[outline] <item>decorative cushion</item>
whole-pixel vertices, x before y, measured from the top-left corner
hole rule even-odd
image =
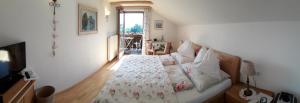
[[[184,43],[178,47],[177,51],[180,55],[190,58],[195,58],[194,54],[195,52],[192,46],[192,43],[191,42],[186,40],[185,42],[184,40]]]
[[[187,77],[183,72],[180,67],[179,65],[171,65],[169,66],[165,66],[165,69],[168,74],[169,77],[173,87],[175,91],[175,92],[179,92],[180,91],[189,89],[193,88],[193,84]]]

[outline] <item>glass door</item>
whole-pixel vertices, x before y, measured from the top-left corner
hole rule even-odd
[[[122,9],[118,9],[118,19],[119,23],[118,21],[119,26],[118,29],[119,27],[118,33],[119,31],[118,35],[119,33],[119,42],[118,40],[119,44],[119,58],[121,58],[124,54],[126,48],[125,45],[125,38],[124,40],[125,34],[125,14],[123,10]]]

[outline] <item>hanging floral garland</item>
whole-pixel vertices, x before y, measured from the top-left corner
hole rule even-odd
[[[52,37],[52,48],[51,46],[52,52],[52,56],[55,56],[56,55],[56,51],[57,47],[56,39],[58,35],[56,31],[57,29],[56,24],[57,26],[56,15],[56,8],[61,6],[60,5],[60,4],[57,3],[57,0],[53,0],[48,4],[53,7],[53,12],[52,27],[52,35],[51,33]]]

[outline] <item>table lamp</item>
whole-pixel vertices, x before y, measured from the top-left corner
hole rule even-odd
[[[245,92],[244,90],[244,95],[247,96],[251,96],[253,94],[251,90],[249,88],[249,76],[254,76],[256,74],[255,70],[254,65],[251,61],[245,60],[241,61],[243,62],[241,70],[241,72],[247,76],[247,80],[246,83],[247,81],[247,86]]]

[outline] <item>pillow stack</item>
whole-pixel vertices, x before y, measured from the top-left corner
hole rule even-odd
[[[226,73],[221,70],[220,71],[219,60],[217,55],[212,48],[208,50],[204,47],[202,47],[195,59],[189,71],[188,70],[188,74],[190,78],[193,82],[198,91],[201,92],[214,85],[215,84],[219,83],[221,81],[226,78],[228,78],[228,73],[226,76]]]

